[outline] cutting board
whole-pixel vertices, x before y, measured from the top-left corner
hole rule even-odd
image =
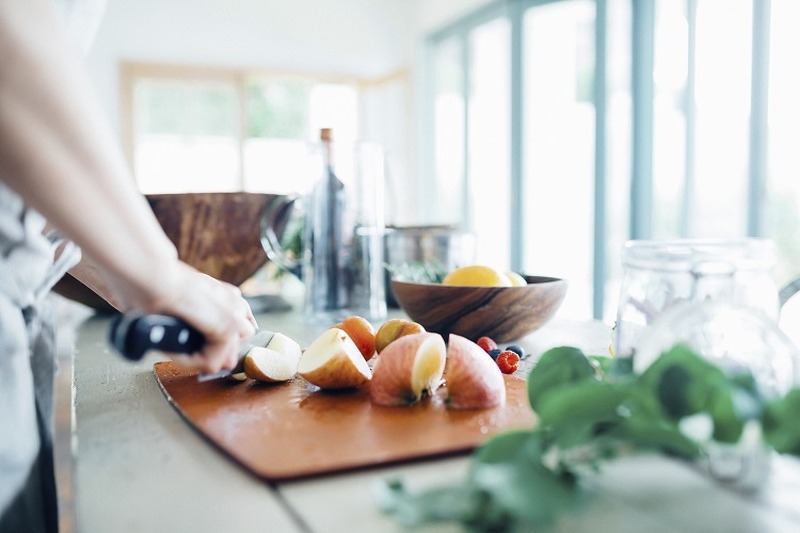
[[[533,427],[535,417],[526,398],[526,383],[518,378],[506,375],[507,399],[505,404],[495,408],[479,410],[447,410],[441,397],[429,398],[412,407],[383,407],[372,404],[365,388],[334,393],[323,391],[299,378],[280,384],[263,384],[250,380],[243,382],[223,379],[200,383],[195,374],[167,361],[154,364],[154,373],[167,399],[193,427],[219,448],[256,475],[270,481],[288,480],[468,452],[502,429]]]

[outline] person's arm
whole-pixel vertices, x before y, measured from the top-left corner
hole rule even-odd
[[[43,0],[7,0],[0,2],[0,172],[0,179],[24,198],[28,204],[46,216],[51,223],[80,246],[92,269],[89,275],[97,277],[106,288],[113,288],[113,304],[124,310],[168,313],[181,317],[204,333],[208,342],[199,368],[209,371],[232,366],[235,361],[238,342],[253,332],[252,314],[237,288],[211,279],[178,260],[175,248],[163,232],[144,198],[136,189],[121,151],[104,119],[90,83],[47,2]]]

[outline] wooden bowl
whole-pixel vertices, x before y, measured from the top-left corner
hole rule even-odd
[[[181,259],[204,273],[237,286],[248,279],[267,262],[267,256],[261,244],[260,223],[269,206],[279,196],[274,194],[239,192],[210,192],[204,193],[152,194],[145,197],[166,234],[175,245]],[[62,295],[96,309],[107,310],[112,309],[105,301],[77,280],[67,274],[54,289]]]
[[[518,339],[537,330],[553,317],[563,301],[568,283],[560,278],[533,276],[524,276],[528,284],[521,287],[474,287],[416,283],[392,280],[392,289],[399,304],[411,320],[419,323],[429,331],[439,333],[445,336],[451,333],[461,335],[474,341],[483,336],[489,336],[497,342],[506,342]]]

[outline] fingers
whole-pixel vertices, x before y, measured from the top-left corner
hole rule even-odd
[[[238,288],[191,270],[183,287],[184,293],[181,298],[174,300],[169,312],[185,320],[200,331],[205,336],[206,342],[202,349],[192,357],[171,356],[174,360],[183,366],[191,367],[205,373],[214,373],[227,369],[232,369],[237,365],[240,346],[255,333],[257,323],[250,307]]]

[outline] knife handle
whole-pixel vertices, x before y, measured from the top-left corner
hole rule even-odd
[[[110,328],[110,343],[119,353],[129,360],[136,361],[140,360],[148,350],[152,349],[170,353],[178,353],[189,354],[199,351],[205,343],[205,337],[197,330],[182,320],[172,316],[152,314],[123,314],[116,317],[112,322]]]

